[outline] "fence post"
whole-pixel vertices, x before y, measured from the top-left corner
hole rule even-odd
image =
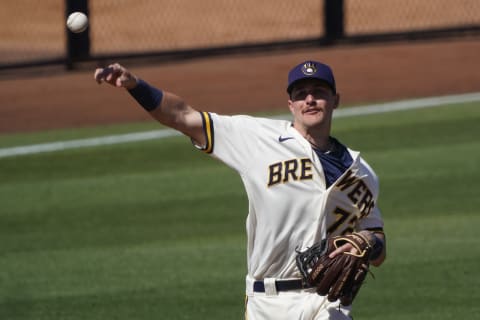
[[[328,43],[330,43],[343,37],[344,35],[344,0],[324,0],[324,7],[325,37]]]
[[[79,61],[87,59],[90,55],[90,33],[89,35],[90,28],[81,33],[76,34],[66,29],[67,46],[66,59],[66,69],[73,69],[73,65],[75,61]],[[82,12],[89,16],[88,0],[65,0],[65,21],[69,14],[73,12],[78,11]]]

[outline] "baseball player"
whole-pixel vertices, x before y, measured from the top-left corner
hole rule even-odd
[[[106,82],[117,87],[125,88],[150,115],[161,123],[177,130],[189,137],[197,148],[219,159],[239,173],[243,181],[249,202],[249,209],[246,225],[248,239],[247,256],[246,294],[247,298],[245,318],[250,320],[267,319],[350,319],[351,307],[342,305],[338,300],[332,302],[317,293],[315,288],[306,287],[300,276],[295,260],[296,253],[330,236],[346,234],[355,231],[363,234],[374,244],[370,260],[372,265],[377,266],[383,263],[386,253],[383,223],[377,203],[379,189],[377,176],[356,150],[351,150],[330,135],[333,110],[340,105],[333,72],[328,65],[314,61],[305,61],[294,67],[288,74],[288,106],[294,121],[276,120],[242,115],[228,116],[196,110],[175,94],[158,89],[137,77],[119,64],[97,69],[94,76],[98,83]],[[331,257],[345,252],[355,253],[355,248],[347,242],[334,251]]]

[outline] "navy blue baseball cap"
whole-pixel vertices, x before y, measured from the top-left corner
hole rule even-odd
[[[324,81],[332,90],[335,95],[336,93],[336,88],[334,76],[331,68],[327,65],[320,62],[314,61],[309,60],[301,63],[293,68],[288,75],[288,84],[287,91],[290,95],[294,85],[294,84],[301,80],[306,79],[316,79]]]

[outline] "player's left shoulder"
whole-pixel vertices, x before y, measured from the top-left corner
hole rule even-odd
[[[358,173],[362,176],[363,176],[364,181],[369,185],[371,185],[374,190],[378,190],[379,186],[379,179],[375,171],[374,170],[364,158],[360,157],[359,158],[359,169]]]
[[[368,181],[374,185],[378,185],[379,181],[378,177],[375,171],[360,153],[360,152],[347,148],[348,152],[349,152],[353,159],[352,169],[355,171],[357,176],[362,177],[362,179]]]

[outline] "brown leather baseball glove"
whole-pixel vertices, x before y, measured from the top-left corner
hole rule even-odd
[[[331,237],[321,243],[316,244],[302,252],[298,252],[296,259],[296,263],[298,268],[301,273],[306,286],[316,287],[319,295],[328,295],[328,300],[332,302],[340,299],[341,304],[346,306],[350,305],[357,294],[369,270],[369,259],[372,246],[364,235],[357,233],[353,233],[343,236]],[[334,258],[329,258],[330,253],[348,242],[357,249],[357,253],[344,252],[335,256]]]

